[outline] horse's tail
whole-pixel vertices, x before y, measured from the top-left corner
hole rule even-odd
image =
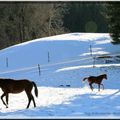
[[[38,96],[38,91],[37,86],[35,82],[32,82],[33,86],[34,84],[35,90],[35,94],[37,98]]]
[[[82,80],[83,81],[84,81],[89,78],[87,77]]]

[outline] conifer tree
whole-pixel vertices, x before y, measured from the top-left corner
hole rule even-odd
[[[109,3],[105,6],[107,6],[107,14],[108,26],[110,35],[112,39],[112,43],[115,44],[120,44],[120,4],[117,2],[111,2],[113,3]]]

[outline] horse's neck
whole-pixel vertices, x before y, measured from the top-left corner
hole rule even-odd
[[[2,80],[0,80],[0,87],[3,87],[4,83],[4,81]]]
[[[102,78],[100,80],[102,81],[104,77],[104,75],[103,77],[102,75],[98,77]]]
[[[0,83],[0,87],[2,87],[1,81]]]

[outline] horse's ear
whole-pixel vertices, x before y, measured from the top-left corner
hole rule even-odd
[[[107,80],[107,74],[104,74],[106,78]]]

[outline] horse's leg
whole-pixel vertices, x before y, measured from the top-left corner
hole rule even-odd
[[[33,101],[34,107],[36,107],[36,105],[33,95],[31,93],[31,97]]]
[[[104,90],[104,86],[105,85],[101,84],[103,86],[103,90]]]
[[[98,84],[98,91],[100,91],[100,84]]]
[[[28,100],[28,104],[26,108],[27,109],[28,109],[31,102],[31,96],[28,92],[27,94]]]
[[[6,94],[6,102],[8,106],[8,100],[9,96],[10,95]]]
[[[8,108],[7,104],[4,102],[3,97],[7,95],[4,93],[3,93],[1,97],[1,99],[3,103],[6,107],[7,108]]]
[[[92,83],[89,83],[91,89],[93,92],[93,88]]]
[[[28,109],[32,99],[34,106],[35,108],[36,106],[36,104],[34,98],[32,94],[29,94],[28,96],[29,102],[27,106]]]
[[[28,97],[29,101],[28,104],[26,108],[28,109],[31,102],[31,97]]]
[[[27,107],[28,109],[32,99],[34,106],[35,108],[36,106],[36,104],[33,96],[31,92],[33,87],[33,84],[30,85],[32,86],[27,87],[25,90],[28,97],[28,103]]]
[[[33,88],[29,88],[24,91],[26,92],[28,99],[28,104],[26,108],[27,109],[28,109],[32,99],[31,93],[31,89]]]

